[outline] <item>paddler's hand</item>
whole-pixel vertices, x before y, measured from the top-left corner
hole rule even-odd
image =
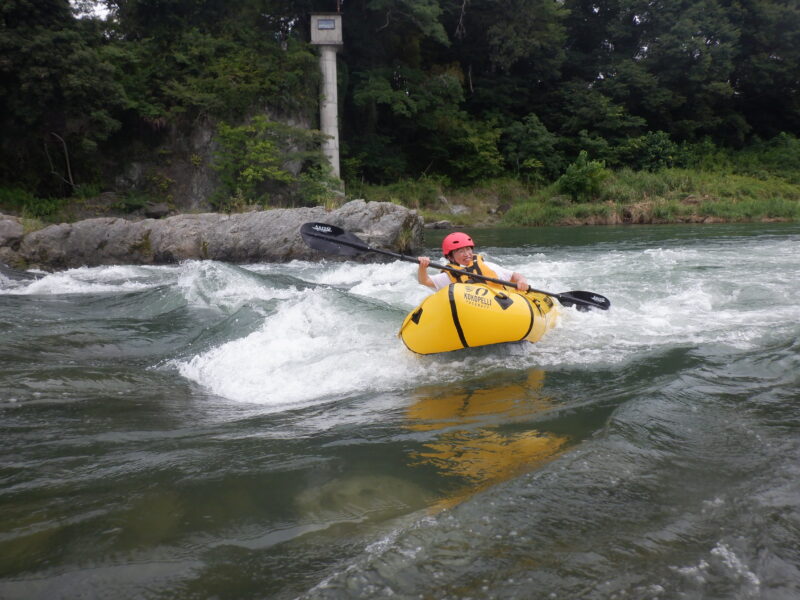
[[[427,273],[427,269],[431,262],[430,258],[426,256],[418,257],[419,266],[418,269],[418,282],[421,284],[431,288],[435,288],[434,284]]]
[[[529,286],[524,276],[516,272],[512,274],[511,281],[516,284],[516,289],[519,291],[524,292],[528,291]]]

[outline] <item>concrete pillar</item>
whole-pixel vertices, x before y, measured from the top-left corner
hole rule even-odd
[[[336,46],[328,45],[320,45],[320,65],[322,76],[322,86],[320,102],[320,130],[328,137],[324,140],[322,149],[329,161],[335,178],[340,178],[339,143],[338,110],[337,81]]]

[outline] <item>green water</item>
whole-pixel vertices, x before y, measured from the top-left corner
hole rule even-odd
[[[425,295],[410,264],[301,263],[239,266],[197,261],[171,267],[103,267],[50,274],[0,271],[0,598],[511,598],[794,598],[800,596],[800,402],[799,225],[723,225],[472,231],[480,252],[526,275],[533,286],[556,291],[595,290],[613,301],[609,312],[562,311],[559,326],[538,344],[510,345],[425,357],[410,354],[395,335],[403,318]],[[426,240],[431,256],[442,235],[433,231]]]

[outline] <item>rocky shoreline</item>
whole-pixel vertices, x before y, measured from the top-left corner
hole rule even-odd
[[[336,256],[322,254],[308,247],[298,233],[302,224],[308,222],[325,222],[352,232],[372,247],[404,253],[413,253],[423,246],[423,220],[415,211],[389,202],[369,202],[354,200],[330,212],[321,206],[291,209],[277,209],[234,214],[207,213],[199,214],[181,214],[161,219],[130,220],[114,217],[101,217],[54,225],[25,234],[21,218],[0,214],[0,262],[16,269],[54,270],[90,266],[122,264],[140,264],[159,265],[206,259],[242,264],[260,262],[286,262],[292,260],[318,260],[324,258],[336,260]],[[381,259],[379,254],[367,253],[357,258],[367,261]]]

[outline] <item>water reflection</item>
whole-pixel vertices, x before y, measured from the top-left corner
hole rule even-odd
[[[414,431],[434,433],[433,437],[422,445],[424,449],[412,453],[412,466],[433,466],[439,474],[460,479],[464,483],[433,505],[434,511],[454,506],[482,490],[536,468],[563,451],[568,441],[567,437],[530,428],[527,423],[553,406],[553,400],[542,392],[545,375],[543,370],[531,370],[524,381],[493,387],[445,392],[440,388],[419,389],[417,393],[418,400],[407,409],[408,428]]]

